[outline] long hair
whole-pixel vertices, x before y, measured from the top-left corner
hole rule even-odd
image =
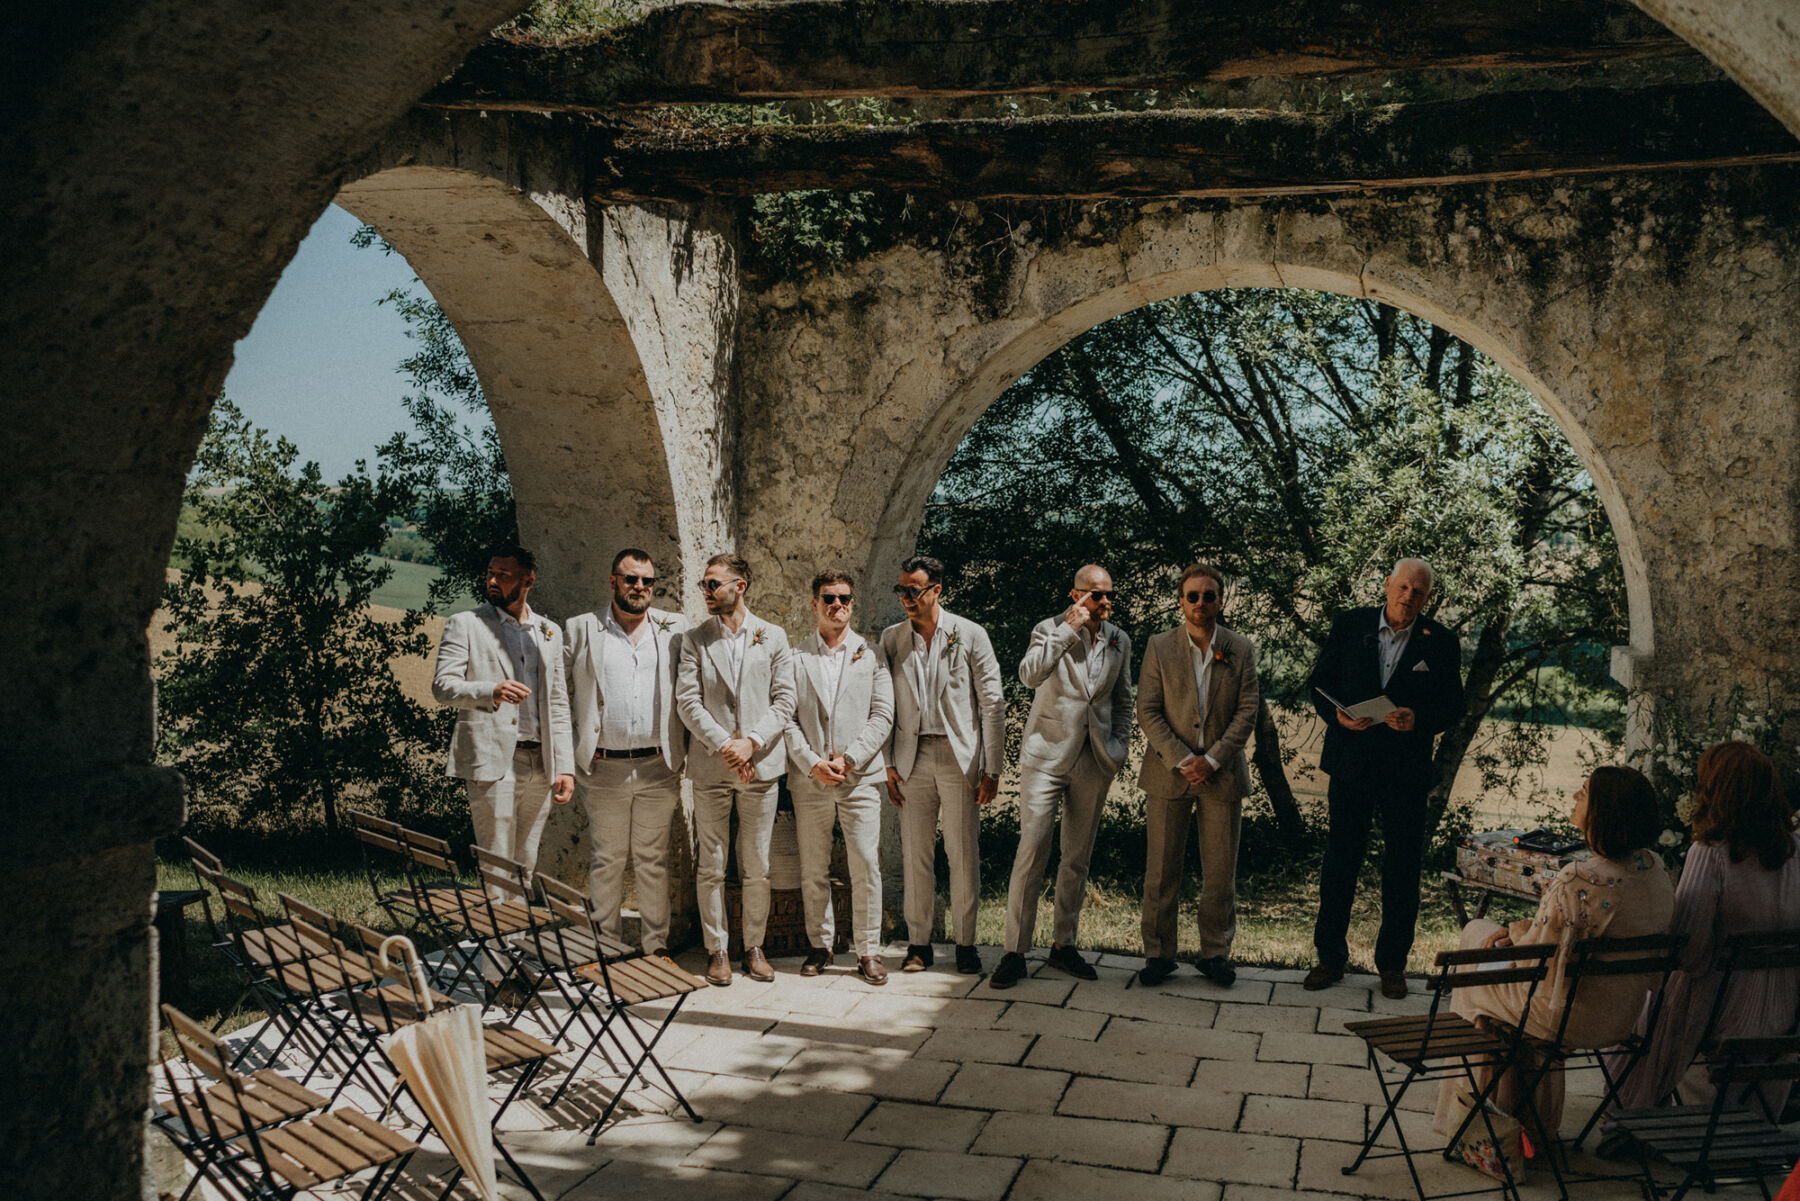
[[[1635,850],[1651,847],[1657,837],[1658,829],[1655,792],[1649,781],[1637,770],[1626,766],[1607,765],[1595,768],[1588,781],[1588,807],[1584,835],[1594,853],[1602,858],[1618,860]]]
[[[1769,758],[1749,743],[1729,740],[1704,751],[1697,765],[1696,808],[1692,826],[1694,840],[1700,842],[1727,844],[1732,863],[1740,862],[1753,853],[1765,869],[1772,871],[1783,865],[1794,851],[1791,811],[1786,803],[1777,773]]]

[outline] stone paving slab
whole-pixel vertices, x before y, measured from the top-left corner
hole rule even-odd
[[[1299,1140],[1284,1137],[1197,1129],[1175,1129],[1162,1170],[1164,1175],[1211,1181],[1255,1184],[1286,1188],[1293,1186],[1299,1150]]]
[[[1058,1070],[1074,1074],[1170,1085],[1185,1085],[1191,1080],[1197,1062],[1195,1057],[1174,1051],[1160,1053],[1107,1045],[1110,1024],[1097,1043],[1047,1036],[1039,1037],[1024,1060],[1025,1067]]]
[[[1013,1002],[995,1022],[995,1029],[1023,1031],[1034,1034],[1045,1034],[1090,1041],[1097,1038],[1109,1020],[1109,1014],[1038,1004]]]
[[[1099,1078],[1078,1078],[1073,1080],[1057,1107],[1059,1114],[1102,1118],[1127,1116],[1171,1126],[1188,1126],[1227,1130],[1235,1129],[1245,1098],[1238,1094],[1203,1088],[1163,1086]]]
[[[1026,1162],[1008,1195],[1008,1201],[1112,1201],[1119,1198],[1137,1201],[1218,1201],[1221,1187],[1215,1183],[1154,1176],[1086,1165],[1033,1159]]]
[[[972,1146],[973,1153],[1025,1157],[1037,1160],[1060,1160],[1146,1172],[1157,1170],[1170,1135],[1169,1128],[1151,1123],[1017,1113],[995,1113]]]
[[[998,1201],[1005,1196],[1022,1165],[1020,1159],[920,1150],[902,1150],[876,1183],[877,1192],[960,1201]]]
[[[1096,1041],[1102,1050],[1146,1053],[1158,1055],[1173,1054],[1200,1059],[1254,1060],[1263,1035],[1226,1029],[1174,1026],[1162,1022],[1114,1018]]]
[[[1039,1035],[1027,1032],[989,1029],[942,1029],[933,1034],[914,1054],[916,1058],[960,1061],[974,1061],[1018,1065]]]
[[[1238,1126],[1242,1132],[1299,1137],[1331,1138],[1360,1141],[1366,1134],[1365,1116],[1367,1105],[1335,1101],[1251,1095],[1246,1097]]]
[[[765,1131],[726,1126],[682,1160],[683,1166],[706,1168],[817,1181],[866,1189],[886,1168],[896,1154],[893,1147],[849,1142],[842,1139]]]
[[[982,1109],[1052,1113],[1067,1089],[1071,1078],[1069,1072],[977,1063],[962,1065],[941,1095],[942,1104]]]
[[[850,1139],[904,1148],[941,1151],[967,1151],[989,1119],[989,1114],[981,1110],[882,1101],[871,1110],[850,1135]]]

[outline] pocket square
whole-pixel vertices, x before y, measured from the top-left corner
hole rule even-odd
[[[1424,672],[1429,670],[1428,665],[1423,661],[1419,661],[1412,670],[1415,672]]]

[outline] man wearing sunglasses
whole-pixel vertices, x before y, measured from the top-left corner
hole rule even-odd
[[[1346,932],[1372,820],[1378,813],[1384,835],[1381,920],[1373,957],[1383,996],[1398,1000],[1406,995],[1405,965],[1413,942],[1417,918],[1427,796],[1435,780],[1434,737],[1459,722],[1465,710],[1457,635],[1422,614],[1434,590],[1434,572],[1424,560],[1399,559],[1385,582],[1385,604],[1338,613],[1309,680],[1309,693],[1326,728],[1319,768],[1328,775],[1328,835],[1321,876],[1319,912],[1313,936],[1319,961],[1302,982],[1307,990],[1321,990],[1343,979],[1349,954]],[[1383,694],[1396,707],[1381,719],[1351,717],[1336,704],[1357,705]]]
[[[1219,624],[1223,585],[1218,568],[1198,563],[1185,569],[1177,589],[1183,625],[1148,639],[1138,689],[1137,715],[1147,743],[1138,783],[1146,794],[1147,856],[1142,924],[1146,963],[1138,978],[1148,986],[1159,983],[1175,971],[1181,877],[1189,822],[1197,818],[1202,880],[1198,917],[1200,940],[1199,971],[1217,984],[1229,987],[1236,979],[1230,956],[1235,932],[1236,904],[1235,883],[1243,801],[1250,788],[1244,748],[1255,726],[1261,697],[1253,641]]]
[[[656,569],[647,551],[629,547],[614,556],[610,577],[612,601],[606,609],[571,618],[563,655],[574,735],[576,793],[588,816],[590,848],[589,893],[607,935],[621,938],[624,870],[628,857],[634,867],[643,951],[667,957],[670,916],[667,863],[671,825],[680,804],[680,774],[687,752],[688,732],[673,706],[683,618],[651,606]]]
[[[703,938],[710,958],[705,977],[710,984],[727,987],[732,981],[724,900],[726,846],[734,807],[738,818],[737,858],[741,892],[744,975],[763,983],[774,979],[762,947],[769,910],[769,853],[777,800],[777,781],[785,770],[784,732],[795,706],[794,665],[783,629],[752,614],[745,603],[751,570],[743,557],[727,553],[711,558],[699,583],[710,617],[681,640],[676,706],[691,735],[688,774],[693,784],[696,839],[696,882]]]
[[[1008,989],[1025,976],[1050,843],[1061,811],[1061,862],[1055,890],[1053,941],[1047,962],[1081,980],[1097,979],[1097,973],[1080,955],[1074,944],[1100,812],[1111,784],[1127,757],[1132,717],[1129,636],[1110,623],[1114,594],[1110,573],[1098,565],[1085,565],[1075,574],[1068,610],[1037,624],[1018,670],[1021,681],[1036,691],[1020,749],[1019,840],[1009,887],[1003,956],[989,979],[990,988]]]
[[[890,796],[901,809],[904,905],[910,943],[902,971],[923,971],[934,963],[930,939],[936,904],[935,852],[940,814],[950,875],[951,916],[958,972],[979,975],[982,965],[974,943],[979,886],[979,808],[995,797],[1004,760],[1005,714],[999,667],[987,632],[980,626],[941,607],[943,564],[932,557],[916,556],[904,560],[895,590],[908,619],[884,630],[880,642],[892,672],[895,695],[895,726],[889,749],[887,775]]]
[[[893,689],[885,655],[850,628],[854,604],[853,582],[847,573],[828,570],[814,576],[812,588],[817,630],[794,649],[797,706],[784,732],[799,845],[802,900],[811,949],[800,970],[801,976],[815,976],[832,963],[836,921],[851,920],[858,974],[870,985],[885,985],[888,974],[880,959],[881,887],[879,856],[881,813],[879,786],[885,774],[884,752],[893,723]],[[829,877],[834,823],[843,828],[851,884],[852,914],[833,913]]]

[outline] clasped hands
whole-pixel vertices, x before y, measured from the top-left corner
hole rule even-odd
[[[744,784],[754,780],[755,768],[753,759],[756,749],[756,743],[747,736],[735,735],[724,743],[720,753],[726,764]]]
[[[1203,754],[1192,754],[1176,768],[1189,785],[1202,786],[1208,783],[1215,773],[1212,763]]]
[[[1416,716],[1413,710],[1406,708],[1395,708],[1382,719],[1382,723],[1397,731],[1404,732],[1412,730],[1416,723]],[[1337,709],[1336,714],[1338,723],[1345,728],[1355,731],[1367,730],[1377,723],[1373,718],[1352,719],[1343,709]]]
[[[820,759],[810,770],[810,776],[822,785],[833,787],[843,784],[847,779],[850,768],[844,753],[834,753]]]

